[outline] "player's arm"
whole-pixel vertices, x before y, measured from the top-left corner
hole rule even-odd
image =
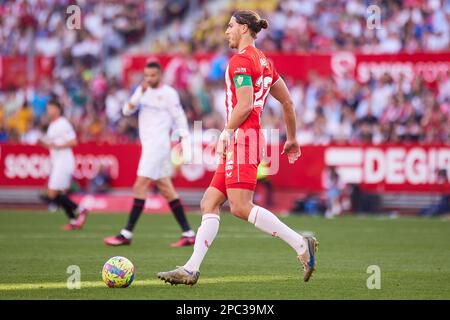
[[[46,136],[45,136],[38,138],[37,144],[45,148],[49,148],[49,143]]]
[[[225,128],[220,135],[218,143],[216,147],[216,153],[223,158],[226,156],[226,150],[230,143],[231,138],[234,131],[247,119],[251,112],[253,107],[253,87],[251,77],[250,75],[240,74],[235,75],[233,80],[235,84],[237,102],[231,114],[231,116]]]
[[[286,124],[287,136],[287,140],[285,143],[282,154],[286,153],[288,156],[290,164],[294,162],[299,158],[301,154],[300,148],[297,142],[296,137],[296,118],[294,106],[289,92],[284,80],[280,77],[272,86],[270,90],[270,94],[277,100],[279,101],[282,106],[285,124]]]
[[[50,143],[49,148],[58,149],[70,148],[75,147],[78,143],[77,139],[75,138],[76,139],[69,140],[62,144],[57,145],[55,144],[51,144]]]
[[[182,138],[188,136],[189,134],[187,118],[182,106],[181,103],[178,93],[174,92],[172,101],[169,104],[168,109],[175,124],[177,130],[176,133]]]
[[[78,143],[77,139],[73,139],[66,142],[62,144],[58,144],[47,142],[46,140],[42,139],[40,139],[39,142],[40,145],[46,148],[51,149],[59,149],[70,148],[75,147]]]
[[[67,122],[66,126],[63,132],[61,132],[61,136],[62,136],[64,142],[56,144],[53,144],[55,143],[49,145],[49,148],[54,149],[60,149],[71,148],[77,145],[78,144],[77,137],[76,133],[73,127]]]
[[[253,107],[253,89],[252,80],[250,75],[243,74],[235,75],[233,80],[236,88],[236,94],[237,102],[233,110],[229,121],[226,127],[226,130],[233,131],[240,127],[241,124],[247,119],[251,112]]]
[[[137,106],[139,105],[140,100],[148,87],[147,83],[144,80],[138,87],[135,91],[131,97],[128,102],[126,102],[122,109],[122,113],[126,116],[128,116],[135,112],[137,110]]]
[[[189,131],[187,118],[182,106],[178,93],[174,92],[173,99],[169,104],[168,109],[174,122],[176,127],[176,131],[172,133],[181,139],[181,145],[183,157],[183,161],[186,163],[190,162],[192,155],[191,149],[191,145]]]
[[[225,128],[222,132],[219,138],[219,145],[216,152],[223,155],[221,156],[225,156],[226,147],[229,145],[231,137],[234,131],[247,119],[251,112],[253,107],[253,89],[252,80],[250,75],[242,74],[235,75],[233,80],[235,85],[236,91],[236,95],[237,103],[232,111],[231,116]]]

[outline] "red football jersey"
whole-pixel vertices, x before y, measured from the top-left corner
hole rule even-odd
[[[226,106],[227,122],[230,120],[232,111],[237,103],[236,90],[234,80],[234,76],[247,75],[251,77],[253,88],[253,107],[252,111],[246,120],[241,124],[240,129],[247,129],[251,128],[256,129],[260,129],[260,117],[271,87],[280,77],[271,62],[266,58],[262,51],[250,45],[233,56],[230,60],[225,73],[226,97]],[[237,81],[242,81],[238,76]]]

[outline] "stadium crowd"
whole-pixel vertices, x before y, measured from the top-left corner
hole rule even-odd
[[[448,49],[450,42],[450,0],[397,0],[391,1],[345,0],[268,0],[257,1],[235,0],[230,2],[228,9],[213,15],[204,10],[194,23],[186,23],[180,31],[179,25],[174,26],[172,36],[162,43],[158,42],[153,49],[165,52],[177,50],[182,44],[198,52],[219,50],[224,42],[220,36],[228,22],[230,14],[237,8],[246,8],[256,10],[269,19],[270,29],[258,36],[257,45],[264,51],[282,50],[284,52],[313,52],[328,53],[340,50],[358,51],[368,53],[428,52]],[[378,9],[367,9],[374,5],[379,8],[380,20],[375,19]],[[367,19],[370,15],[374,19]]]
[[[203,129],[224,127],[224,94],[223,74],[227,59],[226,41],[217,34],[222,34],[232,8],[244,6],[244,1],[234,1],[230,7],[214,15],[203,9],[193,23],[184,23],[183,17],[188,13],[189,1],[161,1],[111,0],[99,2],[77,1],[83,13],[83,28],[77,33],[63,27],[65,8],[73,2],[68,0],[52,1],[35,0],[0,3],[0,55],[24,55],[33,47],[37,54],[56,57],[54,79],[41,81],[37,86],[0,92],[0,142],[18,142],[34,144],[48,123],[45,113],[46,104],[53,94],[59,95],[65,107],[65,112],[74,125],[82,142],[120,143],[137,141],[137,117],[121,117],[121,108],[137,83],[133,82],[130,87],[125,87],[119,78],[109,75],[105,69],[105,61],[126,51],[130,45],[137,43],[150,32],[157,32],[173,21],[169,34],[164,39],[152,42],[151,52],[157,53],[183,50],[188,62],[176,77],[165,79],[178,89],[191,124],[196,120],[203,120]],[[387,75],[364,86],[349,76],[339,80],[320,76],[311,71],[306,82],[285,78],[290,88],[297,112],[300,143],[324,144],[333,141],[369,142],[374,143],[408,141],[433,142],[450,142],[450,74],[439,79],[435,86],[428,86],[420,76],[411,83],[402,78],[396,81]],[[350,50],[370,53],[427,52],[449,49],[450,25],[450,0],[431,0],[377,1],[381,8],[383,29],[366,29],[366,11],[369,1],[349,0],[283,1],[267,0],[262,1],[245,1],[245,7],[258,10],[269,19],[270,28],[258,38],[257,45],[264,50],[300,51],[327,53],[337,50]],[[269,99],[263,118],[263,127],[283,130],[280,107],[273,99]],[[199,67],[194,60],[189,58],[194,52],[218,52],[205,76],[197,71]]]

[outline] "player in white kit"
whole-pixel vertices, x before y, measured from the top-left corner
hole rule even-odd
[[[174,215],[182,230],[182,235],[179,240],[170,246],[174,247],[189,246],[195,244],[195,232],[190,228],[182,205],[172,183],[171,178],[173,168],[171,160],[171,146],[170,135],[171,129],[174,123],[182,140],[188,138],[188,127],[186,117],[181,105],[179,96],[175,89],[161,82],[162,72],[160,64],[156,61],[150,61],[144,69],[144,80],[134,93],[129,101],[123,108],[123,115],[130,115],[139,109],[139,134],[142,147],[141,156],[137,172],[137,178],[133,187],[134,201],[126,227],[116,236],[105,238],[104,243],[111,246],[129,245],[132,240],[134,227],[144,208],[145,202],[150,184],[155,183],[162,195],[167,201]]]
[[[40,141],[42,145],[48,148],[50,152],[51,166],[51,170],[49,178],[47,195],[48,199],[63,208],[69,219],[69,224],[64,226],[64,230],[76,230],[82,227],[87,217],[88,211],[75,203],[70,199],[66,193],[70,186],[72,177],[75,170],[75,158],[72,149],[77,143],[76,134],[71,124],[63,115],[63,110],[61,104],[56,100],[51,100],[47,106],[47,113],[51,122],[47,130],[45,137]]]

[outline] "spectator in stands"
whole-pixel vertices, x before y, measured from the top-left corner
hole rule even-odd
[[[8,119],[7,126],[9,130],[17,132],[18,135],[21,136],[25,135],[32,127],[33,117],[33,112],[27,102],[25,101],[22,105],[20,109],[19,109]]]
[[[25,144],[34,145],[38,144],[39,140],[43,137],[45,130],[40,118],[35,118],[32,127],[27,132],[22,135],[21,139],[21,143]]]
[[[50,100],[50,95],[49,91],[46,87],[47,84],[40,84],[35,92],[31,101],[32,109],[34,116],[39,118],[43,116],[46,112],[46,107],[48,103]]]
[[[89,193],[94,193],[92,194],[101,193],[106,193],[110,190],[111,186],[112,179],[110,174],[110,170],[109,166],[101,165],[98,173],[94,178],[89,181]]]
[[[324,186],[326,193],[326,198],[327,208],[325,214],[325,218],[331,218],[339,215],[342,213],[341,196],[343,188],[343,184],[334,166],[331,166],[327,168],[325,175]]]
[[[441,191],[442,193],[437,203],[430,206],[421,210],[419,213],[422,216],[437,216],[445,214],[450,214],[450,197],[449,178],[446,169],[441,169],[437,171],[437,178],[438,184],[442,186]]]
[[[203,0],[194,1],[130,0],[123,2],[83,2],[79,3],[84,16],[81,30],[74,31],[65,27],[65,9],[72,1],[62,0],[57,2],[27,1],[5,2],[0,5],[0,55],[28,54],[35,48],[35,54],[50,56],[56,54],[55,79],[50,83],[44,81],[33,87],[0,92],[0,102],[3,106],[4,135],[9,141],[32,140],[52,90],[62,99],[68,117],[86,142],[96,138],[98,142],[135,141],[137,137],[133,119],[123,121],[117,108],[129,90],[115,80],[113,57],[124,52],[134,44],[145,45],[150,41],[139,42],[148,32],[152,36],[170,22],[175,22],[160,37],[151,40],[153,49],[163,53],[177,52],[181,54],[167,66],[168,82],[179,90],[190,123],[202,119],[209,125],[221,126],[225,121],[224,110],[223,70],[227,63],[227,51],[218,45],[221,41],[216,35],[225,28],[229,12],[235,5],[268,11],[270,30],[258,36],[257,43],[266,49],[328,53],[340,50],[354,50],[369,53],[392,52],[417,52],[449,49],[450,5],[448,1],[429,0],[414,2],[404,0],[379,2],[382,14],[382,29],[366,29],[366,4],[359,0],[344,1],[340,0],[295,1],[267,0],[236,1],[213,14],[204,6],[194,7],[207,3]],[[423,142],[450,142],[450,73],[440,75],[435,86],[427,86],[421,74],[411,81],[401,74],[397,80],[385,75],[377,80],[374,75],[368,83],[359,83],[348,73],[340,79],[331,79],[311,72],[307,80],[301,83],[285,79],[291,91],[296,108],[301,143],[323,144],[332,141],[377,143],[410,141]],[[276,120],[280,115],[280,107],[269,98],[262,125],[279,129],[282,135],[284,129]],[[9,127],[26,99],[30,102],[33,115],[23,133],[23,124]],[[192,59],[192,52],[219,52],[209,69]],[[187,19],[182,18],[191,11],[200,12]]]
[[[0,143],[3,143],[8,142],[8,134],[3,122],[4,121],[0,121]]]

